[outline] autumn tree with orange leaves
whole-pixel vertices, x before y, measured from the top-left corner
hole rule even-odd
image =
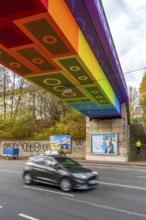
[[[139,102],[140,106],[143,110],[143,112],[146,116],[146,72],[145,72],[142,80],[140,84],[139,90],[139,94],[140,98],[139,96]]]

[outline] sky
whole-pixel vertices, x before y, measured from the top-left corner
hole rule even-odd
[[[146,71],[146,0],[102,0],[102,2],[106,15],[110,29],[116,49],[125,78],[128,87],[130,86],[134,87],[139,88],[143,75]],[[143,68],[143,70],[138,70]]]

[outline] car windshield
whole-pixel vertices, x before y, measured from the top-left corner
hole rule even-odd
[[[73,160],[69,158],[63,157],[58,157],[56,158],[55,158],[58,162],[66,168],[68,168],[76,166],[82,166],[80,164]]]

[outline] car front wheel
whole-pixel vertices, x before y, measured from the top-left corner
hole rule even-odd
[[[68,178],[65,178],[61,179],[60,183],[60,187],[62,191],[68,192],[72,190],[72,183],[70,179]]]
[[[28,185],[31,185],[33,181],[33,178],[31,174],[29,173],[25,173],[24,176],[24,183]]]

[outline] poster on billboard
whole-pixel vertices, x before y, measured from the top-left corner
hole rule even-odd
[[[107,133],[105,134],[92,134],[91,136],[91,140],[92,154],[109,154],[116,155],[118,150],[117,147],[117,134],[115,133]]]
[[[55,136],[50,136],[50,149],[53,150],[63,150],[65,154],[66,153],[70,153],[71,151],[71,139],[70,135],[53,135]]]

